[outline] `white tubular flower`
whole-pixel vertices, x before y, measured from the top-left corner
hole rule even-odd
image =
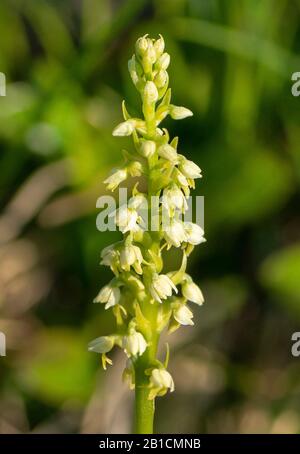
[[[109,352],[114,347],[115,341],[114,336],[103,336],[95,339],[88,344],[88,351],[90,351],[103,354]]]
[[[159,58],[156,63],[155,67],[157,67],[159,69],[166,70],[168,67],[170,63],[170,55],[167,53],[163,53]]]
[[[158,99],[159,95],[158,94],[157,88],[154,82],[150,81],[146,82],[144,90],[144,99],[149,103],[155,103]]]
[[[116,210],[115,215],[115,220],[116,224],[119,228],[122,233],[125,233],[129,231],[137,232],[140,228],[138,224],[137,225],[138,218],[138,214],[136,210],[134,208],[130,208],[125,205],[123,205],[118,209]]]
[[[139,247],[131,244],[127,245],[125,245],[122,249],[120,255],[120,265],[123,270],[128,271],[129,271],[131,266],[133,266],[133,267],[138,274],[142,274],[142,270],[141,265],[143,258],[141,251]]]
[[[194,325],[194,323],[192,319],[193,318],[193,314],[191,310],[185,305],[181,304],[178,305],[177,304],[173,310],[173,315],[175,320],[181,325],[186,325],[184,326],[190,325]]]
[[[169,372],[162,368],[157,368],[152,370],[150,378],[150,385],[149,400],[153,400],[157,396],[164,396],[167,392],[169,388],[172,393],[175,388],[173,378]]]
[[[162,299],[166,299],[172,295],[172,290],[174,290],[176,294],[178,291],[176,287],[172,281],[167,275],[155,273],[152,278],[152,282],[150,286],[150,292],[153,298],[160,303],[162,303]]]
[[[165,226],[164,233],[164,237],[167,242],[169,247],[174,246],[174,247],[178,247],[180,246],[182,242],[186,241],[186,236],[184,226],[182,222],[178,220],[174,219],[173,219],[167,223],[169,224]]]
[[[116,126],[113,131],[112,135],[115,136],[129,136],[133,133],[134,129],[134,124],[129,120],[126,121],[121,123]]]
[[[114,306],[118,304],[120,300],[121,293],[119,288],[115,286],[110,283],[111,284],[109,284],[102,288],[94,300],[94,303],[106,303],[105,305],[105,309],[107,309]]]
[[[200,167],[192,161],[187,159],[183,158],[180,163],[179,168],[185,177],[192,179],[202,178],[201,171]]]
[[[133,357],[140,356],[145,352],[145,351],[147,347],[147,343],[142,334],[138,332],[134,331],[132,331],[129,335],[124,337],[123,340],[123,348],[125,352],[128,357],[135,356]]]
[[[170,214],[176,209],[180,210],[181,212],[186,211],[188,207],[186,199],[183,193],[180,188],[176,185],[172,185],[172,186],[166,188],[163,192],[162,203],[164,207],[168,210],[169,214]]]
[[[183,119],[188,117],[193,116],[193,112],[190,110],[184,107],[178,106],[170,105],[170,115],[174,120],[178,120]]]
[[[184,227],[186,235],[186,242],[187,242],[193,245],[197,245],[202,243],[206,241],[204,237],[204,230],[197,224],[190,222],[184,222]]]
[[[154,155],[154,154],[156,150],[156,145],[154,141],[147,140],[143,140],[145,141],[142,141],[139,151],[142,156],[146,158],[149,158]]]
[[[127,176],[127,170],[125,169],[119,169],[110,176],[105,180],[104,179],[104,184],[108,185],[107,186],[107,189],[113,191],[119,186],[119,184],[125,180],[126,180]]]
[[[172,147],[172,146],[168,144],[163,144],[165,145],[161,145],[158,149],[158,154],[159,156],[176,164],[178,160],[178,157],[176,149]]]
[[[204,298],[202,293],[200,289],[194,282],[190,281],[187,281],[183,283],[181,287],[183,296],[189,301],[190,301],[199,305],[202,305],[204,301]]]

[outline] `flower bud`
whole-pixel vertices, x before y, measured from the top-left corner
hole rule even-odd
[[[194,323],[192,319],[193,318],[193,314],[191,310],[185,305],[181,304],[178,305],[177,304],[173,310],[173,315],[176,321],[180,324],[185,326],[190,325],[194,325]]]
[[[155,84],[157,87],[158,88],[163,88],[166,84],[168,81],[168,75],[166,71],[164,70],[160,70],[157,74],[154,79]]]
[[[158,92],[156,86],[153,81],[150,81],[146,82],[144,90],[144,97],[146,102],[150,104],[151,103],[155,103],[158,99]]]
[[[164,51],[165,45],[164,39],[163,39],[162,35],[158,35],[161,37],[155,41],[154,44],[154,48],[156,53],[156,57],[157,59],[161,56]]]
[[[131,360],[128,360],[125,368],[122,375],[122,381],[125,383],[127,383],[131,391],[132,390],[135,388],[135,373],[133,365]]]
[[[160,70],[160,69],[165,70],[167,69],[170,63],[170,55],[167,53],[163,53],[157,61],[155,67]]]
[[[177,163],[178,159],[178,157],[176,149],[172,147],[172,146],[168,144],[163,144],[165,145],[161,145],[158,149],[158,155],[161,157],[174,163]]]
[[[155,62],[157,57],[156,56],[156,52],[154,47],[153,42],[149,37],[148,40],[148,45],[147,50],[145,53],[143,62],[144,64],[146,59],[147,63],[147,64],[152,66]]]
[[[147,50],[148,46],[148,40],[145,35],[144,37],[140,37],[136,42],[135,47],[136,52],[138,56],[143,57],[145,54]]]
[[[186,118],[193,115],[192,111],[184,107],[178,106],[170,105],[170,115],[174,120],[178,120]]]
[[[181,287],[183,296],[188,300],[195,303],[199,305],[202,305],[204,301],[204,298],[202,293],[200,289],[195,283],[190,281],[187,281],[183,283]]]
[[[129,136],[133,133],[134,129],[134,126],[132,122],[128,120],[117,125],[114,129],[112,135],[115,136]]]
[[[139,151],[142,156],[146,158],[150,158],[155,153],[156,149],[156,145],[154,141],[147,140],[143,140],[145,141],[142,141],[140,146]]]
[[[167,392],[169,388],[172,393],[175,388],[173,378],[169,372],[162,368],[157,368],[152,370],[150,378],[150,385],[149,400],[153,400],[157,396],[164,396]]]
[[[124,337],[123,340],[123,347],[125,352],[128,357],[135,356],[141,356],[145,351],[147,347],[147,343],[142,334],[138,332],[134,331],[132,331],[129,335]]]

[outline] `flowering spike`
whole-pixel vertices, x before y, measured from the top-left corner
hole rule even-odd
[[[115,335],[98,337],[89,344],[89,350],[101,354],[104,369],[113,362],[106,355],[116,346],[121,347],[128,358],[123,378],[136,393],[136,433],[152,433],[154,406],[151,402],[158,396],[174,391],[174,380],[167,370],[169,359],[169,346],[164,365],[156,358],[159,338],[163,329],[168,326],[168,331],[173,332],[181,326],[193,325],[193,313],[187,305],[188,301],[201,306],[204,300],[200,289],[186,272],[187,258],[195,246],[205,241],[203,228],[182,218],[188,208],[187,198],[190,194],[190,189],[195,187],[195,180],[202,177],[201,168],[178,152],[178,137],[171,139],[167,130],[159,125],[169,115],[176,120],[194,115],[189,109],[171,104],[171,92],[167,70],[170,63],[170,56],[165,50],[165,43],[162,35],[156,41],[145,35],[137,40],[134,54],[127,65],[132,80],[141,97],[143,118],[132,118],[128,112],[124,100],[122,106],[124,121],[114,128],[113,136],[133,136],[133,150],[124,152],[125,164],[105,180],[108,189],[113,191],[128,178],[143,176],[147,182],[147,193],[141,193],[136,183],[127,203],[121,203],[115,211],[109,214],[124,237],[121,241],[105,248],[101,255],[101,264],[110,267],[115,276],[97,295],[94,302],[104,304],[106,309],[111,309],[116,321]],[[182,262],[179,269],[165,273],[162,251],[173,247],[180,248],[182,252]],[[154,198],[157,202],[157,212],[147,203]]]

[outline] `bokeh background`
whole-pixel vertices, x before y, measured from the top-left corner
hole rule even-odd
[[[119,351],[113,355],[114,367],[103,373],[98,356],[87,352],[87,341],[111,331],[113,320],[103,309],[90,303],[98,290],[110,278],[110,272],[99,265],[100,250],[115,240],[117,234],[96,231],[96,199],[105,192],[102,181],[113,167],[121,163],[121,149],[130,142],[112,137],[112,129],[121,119],[120,102],[126,98],[129,111],[139,113],[138,99],[127,71],[127,60],[131,57],[135,40],[142,34],[164,35],[168,51],[171,55],[170,76],[174,103],[192,108],[195,116],[182,122],[165,122],[172,135],[179,135],[182,152],[202,167],[204,178],[197,184],[197,194],[205,196],[205,226],[207,243],[194,250],[188,269],[203,290],[206,302],[202,308],[194,308],[196,323],[195,328],[183,328],[170,336],[171,355],[170,368],[176,382],[176,392],[157,401],[156,431],[162,433],[297,433],[300,429],[300,359],[291,356],[291,334],[300,330],[300,154],[299,99],[291,95],[291,73],[300,70],[300,0],[294,0],[64,0],[0,0],[0,70],[7,75],[7,97],[0,97],[0,184],[1,204],[0,229],[0,328],[7,336],[7,357],[0,357],[0,433],[121,433],[130,431],[132,395],[120,381],[125,356]]]

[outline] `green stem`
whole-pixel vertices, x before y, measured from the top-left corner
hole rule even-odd
[[[151,305],[147,300],[146,303],[146,315],[152,326],[151,336],[148,340],[149,346],[143,355],[136,360],[135,367],[135,412],[134,433],[139,434],[152,434],[153,432],[155,405],[154,399],[150,400],[148,399],[149,393],[149,377],[146,373],[149,368],[153,363],[155,361],[159,336],[156,332],[156,326],[154,325],[156,321],[157,313],[156,307]]]
[[[139,434],[153,434],[153,428],[155,405],[154,400],[148,400],[149,390],[148,386],[144,382],[144,371],[141,371],[141,373],[136,373],[135,403],[135,422],[134,433]]]

